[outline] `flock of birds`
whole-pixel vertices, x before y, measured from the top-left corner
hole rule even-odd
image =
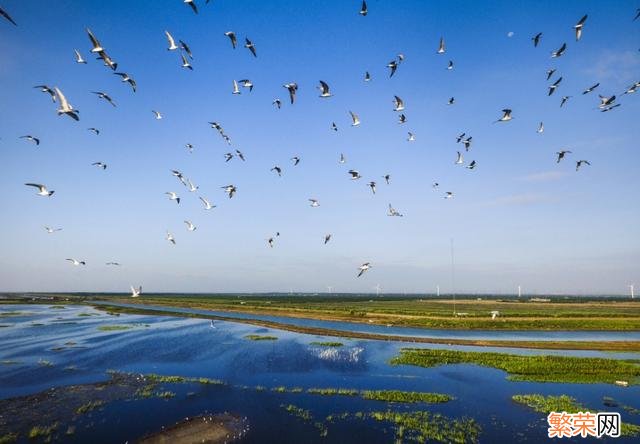
[[[87,28],[86,32],[91,45],[90,52],[124,82],[136,93],[137,84],[133,77],[125,72],[118,72],[118,63],[112,58],[92,31]],[[46,85],[35,85],[38,90],[49,95],[53,103],[57,103],[57,113],[80,121],[80,111],[74,108],[59,88]],[[193,55],[188,44],[180,39],[176,40],[170,32],[164,31],[167,42],[167,51],[179,53],[181,66],[185,69],[192,70]],[[463,132],[456,137],[456,143],[462,144],[465,151],[459,150],[453,163],[471,170],[478,167],[476,159],[465,165],[464,155],[472,148],[473,137]],[[598,111],[609,112],[621,106],[616,95],[599,95]],[[562,86],[563,76],[556,74],[557,70],[553,68],[546,71],[546,80],[554,82],[548,86],[547,96],[553,96]],[[231,95],[239,95],[245,89],[251,92],[254,86],[250,79],[233,79]],[[398,113],[398,124],[407,123],[404,100],[395,94],[393,101],[393,110]],[[171,170],[171,174],[190,192],[195,192],[200,188],[178,170]],[[405,60],[404,54],[399,54],[386,65],[391,79]],[[580,41],[589,17],[585,14],[573,27],[576,42]],[[40,183],[26,183],[25,185],[37,189],[37,196],[52,197],[55,191]],[[507,106],[493,123],[507,124],[514,119],[513,110]],[[298,84],[293,81],[282,85],[287,90],[290,106],[295,103]],[[328,99],[333,96],[329,83],[319,79],[319,98]],[[229,162],[236,158],[243,162],[247,159],[238,148],[224,154],[225,162]],[[232,147],[232,141],[218,122],[209,122],[227,144]],[[246,36],[243,45],[253,57],[258,57],[256,45]],[[113,99],[104,91],[90,91],[113,107],[117,106]],[[562,43],[557,50],[552,51],[551,59],[561,58],[568,49],[567,43]],[[239,190],[233,183],[221,187],[231,200]],[[238,38],[232,30],[224,33],[234,50],[238,45]],[[618,95],[622,96],[635,93],[640,86],[640,82],[635,82]],[[166,191],[165,196],[179,205],[182,199],[176,191]],[[568,149],[562,149],[556,153],[555,159],[558,164],[569,154],[574,154]],[[356,112],[349,110],[352,127],[357,127],[362,123]],[[358,266],[358,278],[373,267],[369,261]],[[436,52],[439,56],[447,52],[445,38],[441,37]],[[206,198],[198,196],[206,211],[217,207]],[[543,37],[543,33],[538,33],[531,38],[534,49],[539,46]],[[358,170],[348,169],[350,180],[359,180],[363,177]],[[33,135],[24,135],[19,137],[40,146],[41,140]],[[587,159],[575,160],[575,168],[578,172],[582,166],[592,165]],[[387,215],[393,217],[404,216],[389,203]],[[596,83],[581,91],[582,95],[590,94],[599,87],[601,83]],[[87,63],[78,49],[74,49],[76,63],[81,64]],[[280,165],[275,165],[269,170],[278,176],[282,176],[284,168]],[[18,25],[7,12],[0,8],[0,15],[14,25]],[[183,0],[198,15],[198,6],[194,0]],[[68,257],[69,262],[75,266],[87,265],[85,261]],[[132,298],[139,296],[143,288],[130,286]],[[280,236],[279,232],[267,239],[268,246],[274,248],[276,238]],[[368,14],[367,3],[363,0],[359,14],[364,17]],[[91,163],[96,168],[106,170],[108,165],[101,161]],[[321,206],[317,198],[308,198],[310,206],[314,208]],[[378,184],[372,180],[366,184],[374,195]],[[175,245],[177,240],[167,229],[166,240]],[[192,232],[197,228],[191,221],[185,220],[186,229]],[[293,168],[302,161],[298,155],[290,158]],[[563,95],[559,106],[563,108],[572,95]],[[279,110],[283,105],[283,101],[276,97],[272,103]],[[406,141],[415,142],[415,133],[408,131]],[[151,110],[156,120],[163,119],[161,111]],[[454,197],[453,191],[446,191],[442,198],[449,199]],[[391,174],[381,176],[388,186],[391,181]],[[536,130],[539,134],[544,132],[544,123],[540,122]],[[365,72],[363,80],[368,83],[372,78],[369,72]],[[332,239],[332,234],[326,234],[323,239],[325,245]],[[454,70],[454,60],[449,60],[446,69]],[[62,229],[45,227],[46,231],[51,234]],[[100,135],[100,130],[92,127],[87,129],[96,135]],[[341,153],[339,164],[346,164],[346,157]],[[330,128],[334,131],[339,131],[336,122],[332,122]],[[187,143],[184,147],[191,153],[194,147]],[[452,96],[447,103],[452,106],[456,100]],[[107,265],[119,266],[119,262],[108,262]],[[432,189],[438,189],[439,183],[433,182]],[[640,18],[639,8],[633,20]]]

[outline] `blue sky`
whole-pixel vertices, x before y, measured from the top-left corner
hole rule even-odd
[[[58,1],[54,9],[36,1],[1,0],[19,26],[0,20],[1,85],[0,132],[3,202],[0,291],[127,291],[129,285],[142,285],[146,291],[317,291],[370,292],[378,284],[387,292],[450,292],[450,238],[455,240],[456,292],[513,293],[519,283],[527,293],[626,293],[628,283],[640,284],[638,141],[639,93],[621,96],[626,87],[640,79],[640,20],[633,22],[634,5],[627,2],[569,1],[565,2],[369,1],[369,15],[359,16],[360,1],[198,1],[198,16],[179,0],[161,2],[100,1]],[[85,27],[91,28],[113,59],[138,82],[137,94],[91,55]],[[80,114],[80,123],[58,115],[48,96],[32,88],[40,83],[59,87]],[[164,30],[188,43],[194,53],[193,72],[181,68],[178,52],[168,52]],[[478,161],[474,171],[454,165],[458,133],[472,134],[474,143],[464,159]],[[223,161],[229,147],[208,122],[217,120],[248,160]],[[598,94],[617,95],[622,106],[608,113],[597,112]],[[564,78],[556,94],[547,98],[546,70],[553,67]],[[46,184],[57,192],[50,198],[39,197],[22,184],[33,181]],[[251,78],[255,90],[232,96],[232,79]],[[394,94],[405,100],[407,123],[399,126],[392,102]],[[168,170],[179,169],[201,189],[191,194]],[[297,102],[289,106],[283,83],[299,83]],[[575,42],[572,26],[585,14],[589,14],[581,41]],[[386,64],[401,52],[406,58],[391,79]],[[329,83],[334,97],[321,100],[317,86],[320,79]],[[505,106],[514,110],[512,122],[493,124]],[[89,92],[106,91],[118,105],[115,109]],[[241,46],[245,35],[256,44],[257,59]],[[224,31],[236,31],[240,45],[233,51]],[[231,201],[219,187],[232,183],[239,189]],[[205,212],[197,196],[205,196],[219,207]],[[574,153],[556,165],[555,152],[565,147]],[[569,48],[559,60],[549,55],[565,41]],[[39,148],[18,137],[27,133],[42,139]],[[389,202],[404,214],[404,218],[386,217]],[[373,268],[357,280],[357,266],[370,261]],[[350,127],[349,109],[359,114],[362,125]],[[64,258],[86,259],[87,267],[72,267]],[[73,49],[79,49],[88,65],[75,64]],[[435,54],[441,35],[446,39],[447,53]],[[165,191],[177,191],[182,203],[168,201]],[[362,172],[362,180],[349,181],[349,168]],[[281,234],[272,250],[265,241],[277,231]],[[542,31],[540,47],[534,49],[530,37]],[[601,87],[586,96],[580,92],[598,81]],[[365,184],[372,179],[379,183],[375,197]],[[164,239],[167,228],[178,241],[174,247]],[[575,173],[578,158],[593,163]],[[46,234],[44,225],[64,228],[60,233]],[[283,168],[282,179],[268,170],[276,164]],[[105,172],[90,165],[98,160],[109,164]],[[186,231],[186,218],[198,227],[194,233]],[[563,108],[558,107],[563,94],[573,96]],[[295,168],[288,159],[296,154],[303,159]],[[318,198],[320,208],[310,208],[307,198]],[[151,109],[162,111],[164,119],[155,121]],[[107,261],[122,262],[122,268],[105,267]],[[416,134],[416,142],[406,142],[407,130]],[[275,97],[283,100],[282,110],[271,105]],[[443,200],[444,191],[454,191],[455,199]],[[86,130],[88,126],[101,129],[99,137]],[[348,158],[345,166],[337,163],[341,152]],[[192,155],[183,147],[188,142],[196,146]],[[535,133],[539,122],[544,121],[545,133]],[[363,82],[364,71],[370,71],[373,81]],[[393,177],[388,187],[382,178],[387,172]],[[326,232],[334,238],[322,245]]]

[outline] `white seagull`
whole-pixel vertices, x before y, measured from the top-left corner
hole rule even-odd
[[[444,54],[446,50],[445,47],[445,42],[443,37],[441,37],[440,40],[439,46],[437,52],[439,54]]]
[[[311,202],[310,206],[313,207],[319,207],[320,205],[318,201],[318,200],[311,198],[307,200]]]
[[[216,206],[211,204],[206,198],[200,197],[198,198],[203,202],[205,211],[206,210],[209,210],[216,207]]]
[[[186,220],[184,222],[187,226],[187,230],[192,232],[196,230],[197,227],[190,221]]]
[[[55,191],[54,190],[48,191],[45,185],[32,183],[25,183],[26,186],[31,186],[39,189],[38,193],[36,193],[37,195],[49,197],[55,193]]]
[[[74,50],[76,57],[76,63],[82,64],[86,64],[87,62],[83,59],[81,55],[77,49],[74,49]]]
[[[173,192],[165,192],[164,194],[168,195],[169,196],[169,200],[175,200],[177,203],[178,205],[180,202],[180,197],[178,197],[177,193]]]
[[[359,271],[358,275],[356,276],[359,277],[363,275],[363,273],[364,273],[371,268],[371,266],[369,262],[364,263],[358,267]]]
[[[169,231],[167,231],[166,236],[166,240],[170,242],[174,245],[176,244],[175,238],[173,236]]]
[[[66,114],[72,118],[77,121],[79,120],[77,113],[80,111],[75,110],[72,106],[68,101],[60,89],[54,86],[55,93],[58,100],[60,104],[60,109],[59,107],[57,111],[58,115]]]
[[[493,123],[502,122],[507,122],[511,120],[512,120],[512,115],[511,117],[512,111],[511,109],[503,109],[502,112],[503,112],[503,116],[501,117],[496,121]]]
[[[391,204],[388,204],[388,211],[387,215],[389,216],[396,217],[403,217],[403,214],[402,214],[395,209],[393,208]]]
[[[398,96],[396,94],[394,97],[394,111],[403,111],[405,108],[403,100]]]
[[[86,265],[86,263],[85,261],[81,261],[73,258],[67,258],[66,260],[71,262],[74,266],[85,265]]]
[[[353,127],[360,125],[361,121],[360,123],[359,117],[356,114],[351,111],[348,112],[350,113],[352,120],[352,125],[350,126],[355,126]]]
[[[141,293],[142,289],[141,285],[137,288],[130,286],[131,292],[131,297],[139,297]]]
[[[174,38],[172,36],[169,32],[165,30],[165,34],[168,41],[169,47],[168,46],[167,50],[171,51],[179,49],[175,42]]]
[[[325,98],[331,97],[332,95],[329,90],[329,85],[325,82],[321,80],[319,81],[320,85],[318,88],[319,88],[321,92],[320,97]]]
[[[46,233],[53,234],[54,232],[61,231],[62,231],[62,228],[51,228],[47,226],[44,227],[44,229],[48,232]]]

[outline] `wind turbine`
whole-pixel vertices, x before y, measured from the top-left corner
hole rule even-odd
[[[380,293],[381,287],[379,283],[375,286],[376,291],[376,295],[378,298]]]
[[[518,285],[518,298],[521,298],[521,287],[522,286]]]
[[[628,286],[630,290],[631,299],[634,299],[634,284],[629,284]]]
[[[436,292],[438,298],[440,295],[440,286],[438,285],[436,285]]]
[[[327,287],[329,294],[333,294],[333,287],[331,286],[327,286]]]

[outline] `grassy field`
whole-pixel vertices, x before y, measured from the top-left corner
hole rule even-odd
[[[467,352],[461,351],[405,348],[401,350],[400,355],[391,360],[392,365],[411,365],[425,367],[433,367],[441,365],[460,364],[473,364],[500,369],[508,372],[510,380],[544,382],[581,383],[614,383],[618,380],[626,381],[631,385],[640,383],[640,362],[632,360],[619,360],[615,359],[571,357],[556,355],[521,355],[487,352]]]
[[[137,303],[252,313],[260,313],[284,316],[372,323],[386,325],[452,329],[535,330],[640,330],[640,302],[627,300],[591,300],[587,301],[554,299],[550,302],[540,302],[512,299],[462,299],[455,302],[441,299],[397,298],[319,297],[249,296],[243,297],[144,295]],[[499,316],[495,319],[491,318],[491,311],[499,311]],[[118,298],[124,302],[131,302],[130,298]]]

